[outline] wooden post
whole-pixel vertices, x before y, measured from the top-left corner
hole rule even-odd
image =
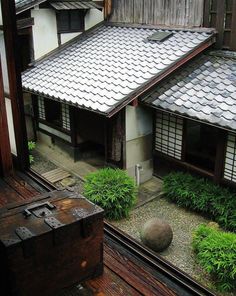
[[[236,0],[232,1],[232,19],[231,32],[230,49],[232,50],[236,50]]]
[[[4,90],[2,73],[1,62],[1,57],[0,60],[0,169],[3,176],[6,176],[12,173],[13,169],[12,160],[11,149],[10,145],[8,128],[5,101]]]
[[[104,5],[104,20],[108,20],[111,14],[112,10],[112,0],[105,0]]]
[[[226,148],[227,142],[227,132],[223,130],[219,129],[218,132],[218,141],[216,155],[215,163],[214,176],[214,182],[219,184],[222,179],[224,167],[225,159]]]
[[[216,48],[221,49],[222,49],[224,40],[224,29],[225,11],[225,1],[219,0],[217,2],[217,11],[216,28],[218,32],[217,37],[216,44]]]
[[[6,53],[8,72],[9,84],[9,97],[11,101],[12,109],[13,121],[15,133],[15,137],[17,152],[17,162],[19,169],[23,170],[29,168],[29,156],[27,142],[26,123],[25,125],[24,109],[22,88],[20,67],[19,56],[19,45],[17,41],[17,30],[16,19],[15,4],[14,0],[1,0],[2,14],[4,34]]]

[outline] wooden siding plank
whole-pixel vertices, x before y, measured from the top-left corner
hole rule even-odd
[[[203,26],[206,27],[210,27],[210,15],[211,1],[213,0],[205,0],[204,2],[204,6],[203,21]]]
[[[144,1],[145,0],[136,0],[134,1],[134,5],[133,22],[136,23],[143,23],[143,16],[144,8],[145,6],[146,8],[146,4],[144,7]]]
[[[117,22],[136,23],[152,25],[183,26],[197,27],[202,26],[203,18],[203,10],[204,0],[125,0],[113,0],[113,14],[110,19],[111,22]]]
[[[224,36],[224,26],[225,8],[225,1],[217,1],[217,11],[216,26],[217,32],[218,30],[216,45],[217,48],[222,48],[223,44]]]

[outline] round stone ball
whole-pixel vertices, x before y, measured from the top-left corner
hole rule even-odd
[[[157,218],[153,218],[153,219],[148,220],[144,225],[141,231],[141,240],[144,244],[145,245],[154,251],[158,252],[161,251],[165,250],[171,244],[173,237],[173,233],[171,228],[169,224],[162,220]]]

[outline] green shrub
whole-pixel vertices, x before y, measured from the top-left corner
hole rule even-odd
[[[36,145],[36,143],[32,141],[28,141],[28,150],[31,151],[34,149],[35,149]],[[29,160],[30,164],[34,161],[34,157],[30,154],[29,155]]]
[[[85,197],[96,204],[100,206],[104,209],[106,218],[115,220],[127,217],[131,208],[134,204],[136,200],[137,190],[135,185],[133,179],[129,177],[125,171],[117,169],[105,168],[88,175],[85,182],[84,187],[84,193]]]
[[[232,231],[236,231],[236,198],[235,194],[228,189],[219,186],[214,184],[210,181],[202,178],[198,178],[186,173],[179,172],[175,172],[168,175],[164,178],[163,190],[167,197],[178,204],[179,206],[183,206],[197,211],[206,214],[217,221],[221,226],[227,229]]]
[[[213,278],[216,282],[216,286],[223,291],[228,291],[236,289],[236,234],[228,232],[223,232],[219,230],[208,227],[205,225],[200,225],[193,235],[193,248],[196,253],[197,259],[202,266]]]

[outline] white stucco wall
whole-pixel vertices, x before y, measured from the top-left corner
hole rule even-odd
[[[130,176],[135,176],[135,165],[139,164],[144,168],[141,172],[141,183],[151,178],[153,170],[152,169],[152,114],[149,110],[139,107],[127,106],[126,109],[126,167],[128,172]]]
[[[65,33],[61,34],[61,44],[63,44],[69,41],[77,36],[81,34],[81,32],[77,33]]]
[[[85,20],[85,30],[87,30],[94,26],[100,22],[103,21],[104,17],[103,11],[101,11],[97,9],[91,9],[86,13]]]
[[[6,98],[5,99],[6,104],[7,118],[8,124],[9,136],[10,140],[11,152],[16,155],[17,155],[16,144],[15,139],[15,135],[13,123],[12,112],[11,102],[10,99]]]
[[[33,35],[34,51],[35,59],[37,59],[41,57],[54,49],[58,46],[57,29],[56,16],[55,11],[52,9],[38,9],[36,8],[31,10],[31,17],[34,17]]]
[[[5,93],[9,93],[9,85],[8,74],[7,65],[6,56],[5,47],[4,36],[2,31],[0,31],[0,51],[1,59],[2,71],[3,77],[4,89]]]

